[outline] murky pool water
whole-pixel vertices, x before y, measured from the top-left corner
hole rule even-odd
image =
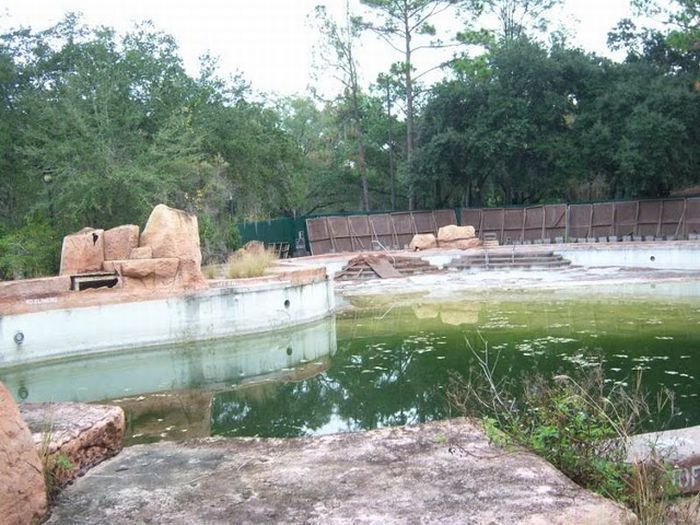
[[[644,293],[630,296],[623,291],[599,290],[493,293],[474,293],[436,301],[419,295],[353,298],[354,307],[331,320],[275,334],[153,349],[0,371],[0,377],[18,398],[28,401],[62,400],[114,402],[124,407],[129,417],[128,437],[131,443],[211,435],[242,436],[303,436],[428,421],[450,416],[444,393],[451,371],[466,375],[475,362],[468,344],[481,349],[485,341],[499,356],[500,372],[516,378],[538,373],[548,376],[602,363],[607,382],[633,384],[639,372],[651,395],[665,386],[673,390],[680,413],[671,424],[676,427],[700,424],[700,298],[679,285]]]

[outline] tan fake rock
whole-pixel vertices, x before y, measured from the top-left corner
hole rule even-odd
[[[465,250],[482,246],[482,242],[477,238],[470,239],[462,239],[451,241],[443,241],[439,243],[441,248]]]
[[[193,260],[201,266],[201,255],[197,216],[160,204],[153,210],[141,235],[139,246],[148,246],[152,248],[153,258],[176,258]]]
[[[30,432],[22,418],[16,404],[4,385],[0,382],[0,522],[10,524],[27,524],[37,522],[44,516],[47,510],[47,497],[42,465]]]
[[[130,253],[128,259],[149,259],[153,257],[153,253],[151,247],[147,246],[142,247],[138,247],[133,249]]]
[[[72,403],[28,403],[21,405],[20,411],[29,428],[35,448],[46,454],[46,465],[51,471],[53,489],[61,487],[104,460],[117,454],[123,447],[125,424],[125,416],[121,407]]]
[[[173,209],[161,204],[154,208],[141,235],[140,247],[151,247],[154,258],[176,258],[180,259],[179,271],[174,284],[179,287],[188,288],[207,287],[206,280],[201,271],[202,256],[201,255],[197,217],[180,210]]]
[[[133,259],[114,261],[106,261],[104,265],[104,270],[110,272],[117,272],[122,278],[124,288],[151,289],[157,287],[170,287],[174,285],[178,274],[178,269],[183,262],[176,258],[155,258],[153,259]]]
[[[419,251],[428,249],[437,248],[437,240],[433,234],[415,234],[409,245],[409,249],[412,251]]]
[[[264,254],[265,250],[265,244],[261,241],[253,240],[246,243],[238,252],[246,252],[251,255],[260,256]]]
[[[447,225],[439,229],[437,238],[438,244],[442,247],[444,242],[452,242],[460,240],[465,240],[472,239],[476,237],[474,226],[465,226]]]
[[[60,275],[71,275],[101,270],[104,260],[104,230],[89,228],[85,228],[79,232],[64,237],[62,248],[60,270]]]
[[[139,239],[139,226],[135,225],[123,225],[104,231],[104,256],[105,260],[120,260],[129,258],[133,249],[138,247]]]

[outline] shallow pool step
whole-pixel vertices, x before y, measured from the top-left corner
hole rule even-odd
[[[551,269],[564,268],[570,266],[571,262],[552,252],[528,252],[517,254],[507,254],[503,253],[497,254],[471,255],[464,256],[454,260],[446,266],[449,268],[462,270],[475,269],[508,269],[547,268]]]

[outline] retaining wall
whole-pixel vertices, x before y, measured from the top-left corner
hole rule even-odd
[[[178,294],[150,300],[146,298],[118,302],[105,298],[96,302],[95,297],[84,296],[94,304],[62,307],[61,302],[29,305],[30,311],[18,311],[0,316],[0,367],[50,359],[151,345],[209,339],[227,336],[263,332],[314,321],[329,316],[334,310],[333,284],[321,270],[298,278],[293,277],[262,280],[251,280],[250,284],[219,282],[217,288],[186,294]]]

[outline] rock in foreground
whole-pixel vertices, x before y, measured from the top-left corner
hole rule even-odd
[[[48,523],[112,524],[117,516],[120,523],[362,523],[577,524],[636,524],[636,517],[625,509],[577,486],[543,460],[529,453],[506,451],[492,447],[482,431],[467,420],[460,419],[423,425],[304,439],[210,439],[179,444],[167,443],[133,446],[89,472],[63,493]]]
[[[46,466],[50,469],[52,478],[52,490],[63,486],[100,462],[115,455],[122,449],[125,425],[125,417],[122,409],[115,406],[91,405],[79,403],[28,403],[20,405],[20,413],[30,429],[35,446],[45,457]]]
[[[0,523],[11,525],[38,522],[47,511],[47,497],[42,464],[33,442],[29,429],[22,419],[14,400],[4,385],[0,382]]]

